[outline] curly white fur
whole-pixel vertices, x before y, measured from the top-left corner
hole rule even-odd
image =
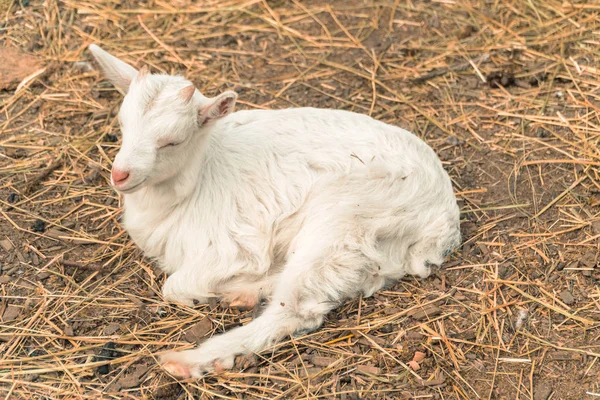
[[[259,298],[271,299],[263,314],[249,324],[208,340],[197,349],[166,354],[161,361],[167,370],[178,376],[199,376],[214,369],[231,367],[236,354],[259,352],[286,335],[319,327],[325,315],[344,300],[362,294],[367,296],[407,274],[428,277],[430,264],[441,265],[446,254],[460,244],[459,212],[450,179],[432,149],[413,134],[357,113],[309,108],[274,111],[243,111],[231,113],[237,96],[230,91],[210,100],[191,87],[191,83],[180,76],[153,75],[137,70],[91,44],[90,49],[108,78],[126,94],[119,114],[124,141],[112,167],[130,173],[126,182],[116,187],[124,196],[124,226],[138,246],[169,274],[163,291],[165,299],[189,305],[217,296],[251,306]]]

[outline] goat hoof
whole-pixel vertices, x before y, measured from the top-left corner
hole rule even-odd
[[[186,379],[191,377],[189,366],[175,361],[169,361],[161,365],[163,369],[171,375],[178,378]]]
[[[223,300],[230,308],[236,308],[242,311],[253,310],[259,301],[258,296],[254,293],[232,293],[225,296]]]
[[[198,355],[198,361],[191,362],[189,356],[191,351],[185,352],[173,352],[163,355],[160,360],[163,369],[171,375],[177,378],[183,379],[194,378],[202,378],[205,374],[213,372],[219,374],[234,367],[234,355],[219,358],[205,357]]]

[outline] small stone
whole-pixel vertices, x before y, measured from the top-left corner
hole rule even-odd
[[[598,220],[593,222],[592,223],[592,230],[594,235],[599,235],[600,233],[600,220]]]
[[[44,271],[39,273],[36,275],[36,277],[39,281],[47,279],[51,274],[48,272]]]
[[[111,323],[104,328],[104,330],[103,334],[107,336],[109,336],[115,334],[120,329],[120,325],[115,323]]]
[[[380,369],[374,366],[364,365],[360,365],[356,367],[356,371],[363,374],[368,375],[379,375],[380,373]]]
[[[18,194],[13,192],[8,195],[7,200],[9,204],[13,204],[17,202],[19,198],[19,196]]]
[[[442,310],[438,307],[432,304],[427,305],[427,306],[415,309],[408,313],[408,315],[417,320],[423,320],[430,319],[442,313]]]
[[[445,141],[446,144],[453,146],[459,146],[464,144],[465,142],[464,140],[460,139],[457,136],[451,135],[447,137],[447,138]]]
[[[416,351],[414,357],[413,356],[413,361],[415,361],[419,363],[423,361],[426,357],[426,353],[418,351]]]
[[[561,271],[564,270],[565,266],[565,265],[561,263],[557,265],[556,268],[557,271]]]
[[[96,358],[96,361],[103,361],[112,360],[118,357],[120,352],[115,350],[116,344],[113,342],[107,342],[102,348],[100,352]],[[105,375],[110,372],[110,364],[99,366],[96,370],[98,374]]]
[[[2,316],[3,322],[8,322],[17,319],[21,312],[21,308],[14,306],[11,305],[6,308]]]
[[[244,370],[254,367],[258,365],[258,360],[256,355],[254,354],[248,354],[237,357],[235,361],[236,368],[238,368]]]
[[[45,221],[38,219],[36,219],[33,224],[32,223],[31,229],[33,232],[42,233],[44,232],[46,228],[46,224]]]
[[[193,326],[185,333],[184,338],[187,341],[191,343],[199,343],[212,329],[212,324],[209,318],[205,318]]]
[[[141,382],[143,377],[149,369],[149,366],[145,365],[137,365],[131,373],[127,374],[118,380],[119,385],[123,388],[131,388],[138,387]]]
[[[74,336],[74,332],[72,327],[69,325],[65,325],[64,329],[63,330],[66,336],[70,336],[70,337]]]
[[[534,391],[534,400],[547,400],[550,395],[552,391],[552,389],[549,383],[544,382],[540,382],[535,386]]]
[[[4,276],[0,276],[0,284],[5,284],[9,282],[10,281],[10,277],[7,275],[2,275]]]
[[[564,289],[559,295],[561,299],[565,304],[570,305],[574,303],[576,301],[570,292],[571,291]]]
[[[310,358],[310,362],[314,365],[320,367],[326,367],[332,364],[337,360],[335,359],[330,357],[314,356]]]
[[[579,264],[581,267],[592,268],[596,265],[596,252],[594,251],[588,251],[583,255],[579,261]]]
[[[424,335],[418,332],[413,331],[409,331],[406,335],[406,339],[410,341],[419,341],[424,339],[425,337]]]
[[[9,239],[5,239],[0,241],[0,246],[2,246],[2,248],[8,252],[14,247]]]

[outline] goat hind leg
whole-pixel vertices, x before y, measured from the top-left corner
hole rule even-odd
[[[207,340],[196,349],[169,353],[163,356],[160,361],[164,368],[173,375],[183,378],[203,376],[205,373],[230,368],[234,365],[235,356],[250,353],[257,353],[273,345],[285,336],[304,331],[312,331],[321,325],[326,314],[349,295],[357,293],[365,276],[355,273],[349,273],[349,269],[356,268],[355,259],[346,257],[347,264],[342,265],[331,261],[338,259],[332,250],[329,255],[318,252],[316,258],[313,247],[309,258],[301,256],[303,252],[298,252],[291,258],[277,281],[271,302],[260,316],[248,324]]]

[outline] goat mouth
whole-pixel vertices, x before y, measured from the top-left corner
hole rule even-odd
[[[115,189],[119,192],[123,194],[128,194],[132,193],[138,189],[144,182],[145,184],[146,179],[143,180],[134,186],[124,189],[117,188],[115,185]]]

